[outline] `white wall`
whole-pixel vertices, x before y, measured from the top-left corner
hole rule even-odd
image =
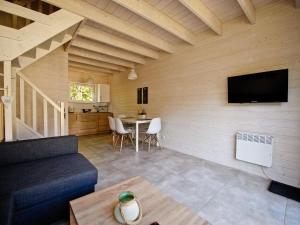
[[[112,85],[112,100],[114,113],[136,114],[137,110],[136,99],[136,87],[149,86],[149,105],[145,106],[148,114],[152,116],[158,115],[162,117],[163,125],[164,146],[179,151],[255,174],[262,175],[261,167],[251,164],[235,160],[235,133],[240,130],[273,135],[275,139],[275,147],[273,155],[273,167],[266,170],[267,174],[276,180],[300,187],[300,26],[300,9],[295,9],[292,1],[280,1],[276,3],[257,10],[257,25],[249,25],[244,18],[239,18],[224,24],[224,32],[223,36],[218,36],[209,31],[200,35],[196,46],[180,46],[173,55],[163,55],[156,61],[148,61],[146,65],[138,68],[139,78],[135,81],[128,81],[126,74],[113,76]],[[289,68],[289,103],[261,104],[227,104],[227,77],[235,75],[280,69]]]

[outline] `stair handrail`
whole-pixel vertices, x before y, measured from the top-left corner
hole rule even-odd
[[[36,92],[40,94],[43,98],[47,100],[47,102],[48,102],[60,112],[61,112],[61,107],[51,99],[42,91],[33,83],[27,78],[26,77],[22,72],[17,72],[17,76],[18,74],[19,76],[20,77],[34,89],[36,90]]]
[[[47,114],[48,116],[47,103],[48,103],[53,106],[53,107],[56,111],[60,113],[60,135],[65,135],[64,129],[65,131],[64,122],[65,117],[64,106],[64,102],[60,102],[60,105],[56,103],[51,99],[40,89],[33,83],[21,72],[17,72],[16,74],[20,77],[20,83],[21,81],[20,88],[20,100],[20,109],[21,121],[24,122],[25,115],[24,110],[24,80],[34,91],[34,95],[35,97],[37,92],[43,99],[44,111],[44,136],[47,137],[48,135],[48,127]],[[57,136],[58,134],[57,119],[57,115],[55,112],[54,117],[54,135]],[[36,119],[34,120],[33,118],[33,130],[35,131],[37,130],[36,125]],[[36,116],[36,111],[32,114]]]

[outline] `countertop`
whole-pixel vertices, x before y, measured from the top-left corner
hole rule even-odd
[[[81,112],[67,112],[70,114],[91,114],[104,113],[113,113],[111,112],[85,112],[87,113]]]

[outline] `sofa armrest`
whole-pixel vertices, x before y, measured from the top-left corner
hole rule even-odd
[[[40,159],[53,157],[63,155],[77,153],[78,151],[78,140],[76,136],[62,136],[58,137],[44,138],[38,139],[26,140],[0,143],[0,166],[3,166],[11,164],[18,163]]]

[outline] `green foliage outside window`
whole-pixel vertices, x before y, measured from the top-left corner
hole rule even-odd
[[[78,101],[93,102],[94,98],[94,87],[93,85],[74,83],[73,82],[70,86],[70,97],[72,101]]]

